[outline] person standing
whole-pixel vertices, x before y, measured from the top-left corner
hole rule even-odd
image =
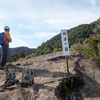
[[[1,70],[6,68],[6,62],[8,51],[9,46],[9,42],[13,41],[12,40],[10,36],[10,32],[9,34],[10,28],[7,26],[5,26],[4,29],[5,31],[3,35],[4,44],[1,45],[2,52],[1,63],[1,67],[0,68]]]

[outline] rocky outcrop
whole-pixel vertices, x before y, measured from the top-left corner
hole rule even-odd
[[[24,88],[17,85],[17,84],[10,87],[5,87],[3,86],[6,80],[6,75],[4,71],[0,70],[0,100],[63,100],[62,97],[58,96],[55,91],[60,82],[59,80],[65,77],[66,77],[66,66],[65,59],[62,52],[57,52],[59,53],[54,53],[40,56],[28,59],[23,61],[15,62],[12,64],[17,64],[16,69],[16,79],[18,79],[21,83],[22,79],[22,69],[24,66],[29,68],[34,69],[34,85],[29,86],[31,87]],[[70,73],[75,74],[76,74],[84,79],[85,83],[86,84],[82,87],[78,89],[78,91],[72,93],[71,95],[73,95],[76,97],[78,95],[83,98],[80,100],[100,100],[100,72],[99,65],[93,61],[86,58],[79,54],[74,52],[70,52],[70,54],[72,55],[68,56],[68,61],[69,69]],[[70,98],[66,96],[66,100],[70,100]],[[79,100],[74,98],[73,100]]]

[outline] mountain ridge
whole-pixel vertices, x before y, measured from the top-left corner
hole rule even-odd
[[[8,58],[6,59],[10,59],[11,55],[16,52],[17,53],[19,54],[19,52],[24,51],[24,52],[27,56],[28,54],[26,54],[26,50],[27,51],[31,52],[29,54],[30,54],[34,53],[35,55],[33,56],[37,56],[41,55],[55,52],[62,51],[61,35],[61,33],[57,34],[59,35],[56,35],[50,39],[45,42],[44,41],[41,45],[34,49],[34,48],[31,49],[27,47],[22,47],[10,48],[8,55]],[[80,41],[84,41],[85,39],[90,37],[90,35],[95,34],[95,31],[96,33],[98,28],[100,32],[100,27],[99,29],[100,23],[100,18],[96,21],[92,22],[89,24],[82,24],[74,27],[68,30],[68,34],[69,46],[70,48],[74,43],[78,43]]]
[[[33,53],[34,48],[31,49],[27,47],[21,46],[23,47],[10,48],[9,47],[7,60],[8,62],[10,58],[12,55],[12,54],[16,53],[19,54],[23,51],[26,55],[28,55],[32,53]],[[0,58],[2,55],[2,51],[0,46]]]
[[[100,33],[100,27],[99,29],[100,24],[100,20],[99,19],[96,21],[92,22],[89,24],[82,24],[74,27],[68,30],[66,31],[68,31],[68,35],[69,47],[71,47],[74,43],[78,43],[79,41],[83,41],[87,38],[88,38],[93,34],[94,34],[96,33],[92,30],[96,30],[97,33],[97,29],[98,29]],[[34,54],[35,53],[38,51],[40,51],[40,55],[47,51],[49,53],[54,52],[52,51],[48,51],[48,45],[50,47],[49,50],[52,46],[53,51],[55,48],[58,48],[58,51],[62,51],[61,35],[61,34],[60,32],[58,35],[56,35],[50,39],[45,42],[44,42],[34,50]]]

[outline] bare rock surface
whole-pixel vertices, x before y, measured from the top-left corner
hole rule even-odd
[[[62,98],[56,94],[55,90],[59,83],[58,79],[66,77],[66,68],[65,57],[64,57],[62,52],[56,52],[58,53],[54,53],[40,56],[28,59],[27,59],[23,61],[14,62],[13,64],[18,64],[16,72],[16,79],[22,81],[22,68],[24,67],[28,67],[32,69],[34,69],[34,82],[35,84],[27,88],[24,88],[17,85],[12,86],[7,88],[3,87],[4,83],[6,80],[6,76],[4,71],[2,70],[0,70],[0,100],[62,100]],[[93,61],[86,58],[77,53],[73,52],[70,52],[70,56],[68,56],[68,61],[69,69],[70,73],[76,74],[76,73],[85,80],[85,84],[84,87],[79,89],[79,93],[78,91],[77,94],[81,93],[82,97],[82,100],[100,100],[100,69],[98,66],[98,64]],[[71,100],[68,98],[66,98],[66,100]],[[75,100],[79,100],[77,99],[72,99]],[[76,95],[75,93],[74,95]]]

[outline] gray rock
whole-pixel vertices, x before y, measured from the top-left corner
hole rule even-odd
[[[84,86],[84,82],[82,78],[81,78],[76,75],[70,76],[69,74],[69,77],[64,79],[62,79],[57,88],[55,91],[55,94],[60,96],[63,100],[83,100],[83,98],[82,94],[79,90],[80,87]]]

